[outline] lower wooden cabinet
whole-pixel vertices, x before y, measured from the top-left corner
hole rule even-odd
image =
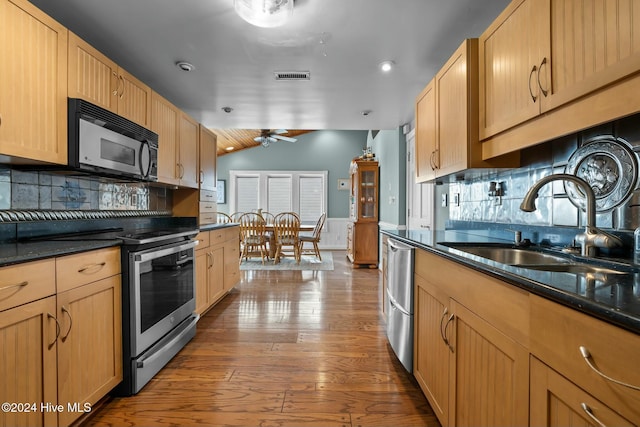
[[[122,381],[121,288],[120,274],[63,292],[57,296],[57,316],[61,330],[57,344],[58,350],[58,402],[66,407],[58,414],[60,427],[68,425],[84,413],[90,411],[91,407]]]
[[[640,354],[640,339],[638,335],[563,305],[533,294],[476,270],[421,249],[416,249],[414,280],[414,375],[439,420],[443,426],[511,426],[515,425],[546,426],[613,426],[640,425],[640,371],[636,367]]]
[[[121,278],[119,248],[108,248],[83,253],[0,268],[0,401],[15,405],[15,411],[0,411],[0,426],[32,425],[67,426],[77,420],[122,380]]]
[[[354,265],[368,265],[374,267],[378,265],[378,239],[379,231],[377,222],[349,222],[347,232],[347,257]]]
[[[414,374],[442,426],[511,426],[528,424],[529,372],[529,351],[520,341],[522,337],[513,337],[497,317],[503,314],[521,328],[529,325],[518,318],[520,314],[510,315],[511,308],[526,306],[527,295],[517,290],[511,291],[510,286],[486,278],[480,273],[421,250],[416,250],[414,284],[414,323],[415,327],[414,346]],[[483,293],[477,293],[477,287],[482,287]]]
[[[239,255],[238,251],[239,239],[239,228],[235,226],[202,232],[198,236],[199,243],[196,253],[196,313],[203,314],[239,282]]]
[[[0,401],[9,403],[9,409],[0,411],[0,426],[4,427],[24,425],[37,426],[57,426],[57,413],[42,410],[41,404],[45,403],[58,404],[57,393],[56,342],[59,330],[56,326],[56,299],[54,295],[18,307],[0,312],[0,376],[2,384],[0,388]]]
[[[563,427],[568,426],[631,426],[635,425],[561,375],[532,356],[531,363],[530,426]]]

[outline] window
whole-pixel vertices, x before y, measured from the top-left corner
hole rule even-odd
[[[307,223],[314,223],[327,208],[327,171],[232,171],[230,173],[230,206],[231,212],[251,212],[260,208],[274,214],[286,211],[293,211],[299,214],[301,221]]]

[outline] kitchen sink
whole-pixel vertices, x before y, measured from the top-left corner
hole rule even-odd
[[[523,265],[535,265],[550,264],[567,263],[571,262],[569,259],[551,254],[525,249],[506,247],[484,246],[474,246],[466,244],[453,244],[442,243],[442,244],[457,250],[488,259],[504,264],[520,266]]]
[[[620,266],[610,267],[588,262],[584,262],[569,255],[554,254],[534,249],[519,248],[510,246],[502,246],[487,244],[455,243],[441,242],[440,244],[462,252],[511,266],[526,269],[549,272],[558,272],[582,275],[593,274],[628,274],[632,268],[628,266]]]
[[[629,272],[614,270],[609,268],[584,264],[542,264],[538,265],[518,265],[518,267],[528,269],[551,272],[561,272],[577,274],[626,274]]]

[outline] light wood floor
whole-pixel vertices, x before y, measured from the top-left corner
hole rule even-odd
[[[115,398],[88,420],[87,425],[168,426],[338,426],[440,426],[412,376],[404,371],[388,346],[379,309],[379,271],[374,269],[354,269],[346,262],[345,252],[333,252],[335,271],[266,271],[244,272],[241,283],[200,320],[196,337],[135,397]]]

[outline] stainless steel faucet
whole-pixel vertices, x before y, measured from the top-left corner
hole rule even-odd
[[[606,248],[610,248],[618,246],[622,246],[622,241],[618,237],[603,231],[596,227],[596,199],[594,191],[588,183],[582,179],[576,176],[567,174],[554,174],[542,178],[531,187],[523,199],[520,209],[526,212],[531,212],[536,211],[535,200],[538,196],[538,191],[546,184],[553,181],[559,180],[572,182],[582,190],[586,196],[586,218],[587,222],[584,232],[576,235],[575,239],[581,246],[581,256],[596,257],[597,247]]]

